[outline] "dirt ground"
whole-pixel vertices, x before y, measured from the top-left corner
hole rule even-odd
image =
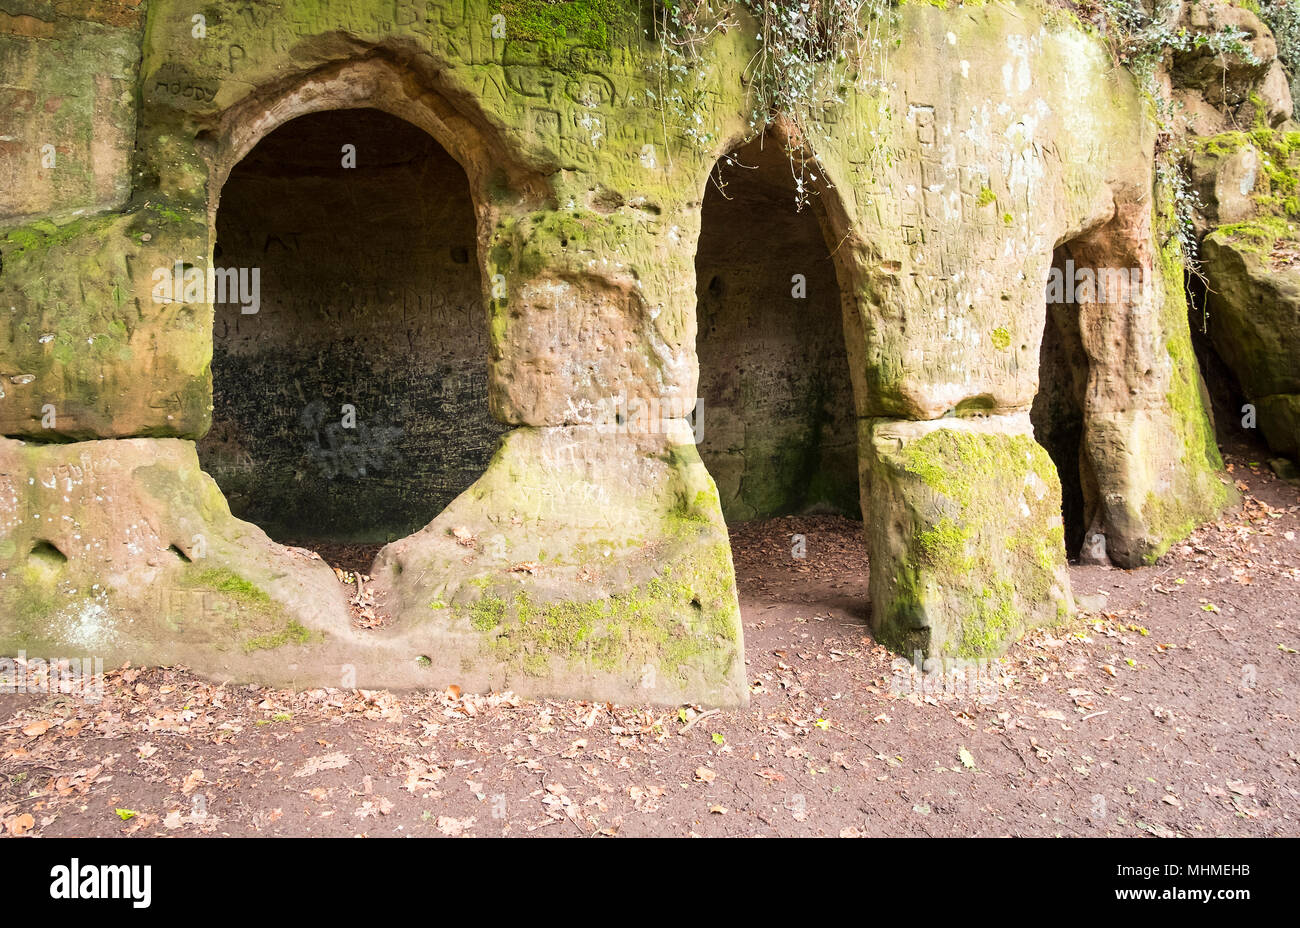
[[[734,534],[752,697],[748,709],[726,712],[519,699],[509,694],[283,691],[211,684],[180,669],[128,669],[107,674],[104,701],[95,704],[41,695],[0,695],[0,819],[9,835],[523,835],[1134,836],[1300,835],[1300,494],[1246,454],[1228,458],[1246,504],[1222,523],[1203,527],[1153,567],[1129,572],[1093,567],[1071,568],[1075,594],[1093,609],[1067,625],[1034,633],[977,674],[924,676],[874,642],[867,626],[866,557],[857,524],[832,517],[789,518],[738,526]],[[344,550],[322,552],[330,563],[357,570],[364,561]],[[806,537],[806,558],[791,557],[795,533]]]

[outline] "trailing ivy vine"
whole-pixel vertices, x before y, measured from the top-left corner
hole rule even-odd
[[[657,89],[652,95],[673,127],[706,151],[713,151],[718,143],[717,128],[706,123],[702,103],[706,71],[697,66],[706,43],[717,33],[750,26],[756,28],[757,50],[745,66],[744,77],[748,88],[749,128],[756,134],[779,116],[788,128],[788,149],[798,208],[806,204],[821,176],[817,155],[801,143],[808,136],[810,116],[819,108],[844,104],[849,88],[868,93],[887,85],[889,52],[898,43],[890,28],[896,19],[891,0],[658,0],[654,9],[654,35],[661,52],[655,67]],[[877,94],[881,107],[888,107],[885,94]]]

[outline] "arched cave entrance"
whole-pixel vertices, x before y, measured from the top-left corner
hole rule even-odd
[[[760,137],[719,162],[705,194],[697,256],[697,348],[700,370],[700,455],[718,486],[723,512],[729,523],[796,513],[831,513],[859,519],[856,416],[845,346],[840,291],[829,249],[813,208],[796,209],[790,160],[780,144]]]
[[[1062,505],[1067,556],[1073,559],[1079,556],[1088,530],[1097,511],[1098,493],[1084,443],[1085,409],[1089,362],[1083,343],[1079,304],[1073,300],[1069,280],[1075,273],[1075,262],[1068,243],[1053,250],[1052,273],[1057,282],[1049,278],[1046,296],[1046,319],[1040,352],[1039,389],[1032,404],[1031,419],[1036,439],[1048,452],[1057,470],[1062,485]]]
[[[224,186],[216,219],[215,265],[261,283],[255,313],[243,296],[215,304],[213,427],[199,445],[203,467],[216,479],[236,515],[256,523],[281,542],[385,542],[420,529],[481,474],[504,427],[491,418],[486,399],[488,346],[476,250],[476,223],[466,174],[427,132],[376,109],[319,112],[293,119],[265,136],[233,170]]]

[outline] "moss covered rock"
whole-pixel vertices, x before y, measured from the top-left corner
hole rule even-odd
[[[1027,415],[913,422],[877,419],[863,421],[860,446],[864,495],[869,499],[873,518],[868,526],[872,555],[870,586],[873,629],[885,644],[900,652],[973,659],[995,656],[1028,628],[1067,617],[1073,609],[1065,560],[1060,483],[1048,454],[1034,440]]]
[[[199,437],[209,426],[211,402],[212,313],[205,284],[187,297],[183,287],[159,289],[156,281],[183,279],[188,270],[207,267],[206,224],[161,206],[148,205],[125,214],[104,213],[59,223],[41,219],[0,234],[0,434],[54,440],[147,436]]]
[[[66,216],[78,211],[118,208],[128,199],[131,189],[129,171],[136,131],[135,99],[139,73],[142,13],[139,3],[93,3],[59,4],[40,2],[8,4],[0,10],[0,226],[42,215]]]
[[[1246,401],[1256,407],[1257,424],[1272,451],[1295,458],[1300,450],[1300,419],[1297,415],[1297,398],[1300,394],[1300,267],[1292,265],[1287,257],[1274,258],[1274,249],[1280,242],[1286,245],[1279,254],[1289,254],[1294,242],[1294,229],[1279,220],[1224,226],[1205,238],[1202,248],[1206,275],[1212,286],[1207,295],[1208,333],[1216,351],[1236,375]]]
[[[102,658],[107,665],[184,663],[213,676],[336,685],[353,635],[346,600],[330,568],[306,553],[277,546],[255,527],[232,518],[215,483],[200,470],[192,442],[142,439],[38,445],[0,438],[0,649],[44,657],[89,655]]]
[[[435,674],[533,692],[670,704],[688,700],[735,706],[748,700],[743,667],[743,635],[728,541],[715,486],[701,463],[685,422],[671,421],[662,432],[634,435],[596,427],[526,428],[509,432],[484,476],[419,533],[385,547],[376,563],[376,581],[396,619],[392,630],[416,652],[429,655]]]

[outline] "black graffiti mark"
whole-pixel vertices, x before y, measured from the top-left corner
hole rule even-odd
[[[325,479],[348,478],[363,478],[373,473],[383,473],[397,468],[403,461],[397,446],[405,431],[397,426],[372,426],[361,420],[352,428],[344,427],[341,418],[321,400],[315,400],[305,408],[299,419],[299,425],[304,439],[303,450],[313,465]]]

